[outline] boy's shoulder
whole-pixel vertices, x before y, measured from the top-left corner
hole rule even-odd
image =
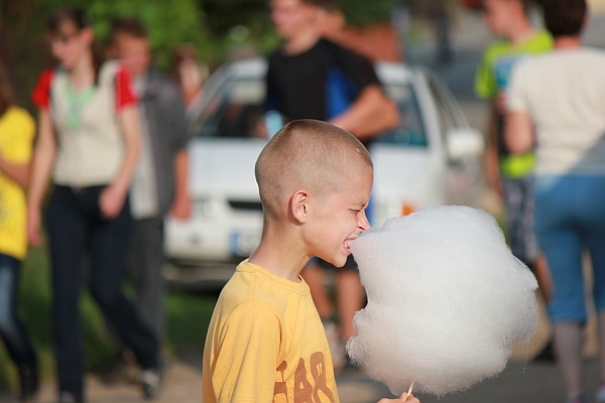
[[[299,295],[309,295],[309,289],[305,282],[295,283],[283,278],[277,276],[269,272],[261,267],[251,263],[246,260],[238,265],[234,274],[222,290],[217,305],[225,310],[230,311],[240,308],[252,301],[263,307],[270,307],[277,312],[284,310],[291,298],[295,298]]]

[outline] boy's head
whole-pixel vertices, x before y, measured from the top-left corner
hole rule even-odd
[[[111,37],[111,44],[116,55],[120,60],[122,64],[131,76],[136,77],[145,74],[150,65],[151,59],[150,45],[147,32],[142,23],[137,19],[133,17],[118,18],[112,22]]]
[[[500,36],[508,37],[512,35],[512,30],[516,29],[516,22],[520,19],[526,19],[530,1],[528,0],[484,0],[483,5],[483,17],[485,22],[493,33]]]
[[[256,163],[255,172],[265,216],[265,225],[291,225],[298,229],[305,252],[313,256],[317,256],[338,266],[343,266],[350,252],[349,244],[362,231],[369,227],[365,213],[371,190],[373,179],[372,161],[365,147],[351,134],[328,123],[312,120],[297,120],[289,123],[276,134],[262,151]]]
[[[562,37],[575,37],[580,35],[585,23],[587,15],[587,5],[585,0],[546,0],[543,2],[544,14],[544,20],[546,29],[550,32],[553,38]]]
[[[305,32],[309,29],[314,29],[317,23],[321,12],[330,12],[337,11],[338,9],[336,0],[269,0],[272,20],[279,35],[286,40],[290,40]]]

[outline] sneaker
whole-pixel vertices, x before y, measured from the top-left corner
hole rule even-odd
[[[599,387],[595,395],[595,401],[598,403],[605,403],[605,383],[602,383]]]
[[[140,378],[142,385],[143,392],[145,399],[150,400],[156,398],[159,394],[162,388],[163,384],[163,371],[159,371],[155,369],[148,369],[141,372]]]
[[[64,391],[60,391],[59,396],[58,403],[82,403],[84,398],[80,397],[76,397],[76,395],[70,392]]]
[[[39,385],[38,374],[36,366],[31,365],[21,364],[18,369],[20,381],[21,390],[20,401],[23,403],[28,403],[33,402],[38,391]]]

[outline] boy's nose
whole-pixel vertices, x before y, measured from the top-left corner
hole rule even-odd
[[[365,210],[363,210],[359,215],[358,226],[361,231],[365,231],[369,229],[370,227],[369,221],[368,221]]]

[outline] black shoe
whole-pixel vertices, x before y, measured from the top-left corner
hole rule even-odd
[[[34,401],[34,398],[38,391],[39,387],[39,382],[37,369],[38,368],[34,365],[21,364],[18,369],[19,373],[21,390],[20,401],[25,403],[26,402],[28,403]]]
[[[551,339],[546,345],[532,360],[533,363],[550,364],[556,364],[556,356],[554,350],[553,342]]]

